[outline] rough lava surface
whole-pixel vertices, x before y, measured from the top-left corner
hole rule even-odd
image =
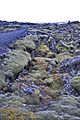
[[[0,21],[0,120],[80,120],[80,22],[76,21],[64,23],[45,23],[41,24],[35,23],[27,23]]]

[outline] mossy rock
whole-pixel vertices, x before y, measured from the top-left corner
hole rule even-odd
[[[0,111],[2,120],[36,120],[36,116],[35,113],[34,113],[30,111],[22,111],[18,109],[14,108],[4,108],[0,109]]]
[[[23,66],[27,66],[29,60],[31,60],[30,54],[27,52],[25,52],[21,50],[15,50],[13,51],[7,55],[8,57],[8,59],[4,59],[5,67],[5,72],[10,71],[10,74],[12,72],[13,73],[13,77],[14,77],[25,67]],[[8,72],[8,74],[9,74],[9,73]]]
[[[48,75],[46,71],[47,70],[38,69],[40,70],[36,70],[33,74],[32,72],[32,77],[38,79],[43,79],[47,77]]]
[[[68,106],[68,105],[73,106],[77,106],[78,102],[75,98],[74,96],[66,96],[62,97],[61,95],[60,99],[62,102],[62,104]]]
[[[46,57],[49,58],[55,58],[55,54],[54,53],[50,51],[50,52],[47,53]]]
[[[54,93],[53,98],[55,98],[59,97],[59,94],[63,88],[63,82],[61,77],[57,74],[53,77],[54,76],[52,76],[48,78],[45,79],[45,81],[47,85],[53,92]]]
[[[18,108],[23,106],[24,103],[25,105],[26,100],[25,99],[13,94],[6,93],[4,96],[6,97],[0,97],[0,106],[2,103],[2,107],[5,106],[5,107],[9,107],[16,108],[14,107]],[[8,96],[10,97],[7,97]]]
[[[2,70],[0,70],[0,89],[2,89],[5,85],[6,87],[5,76]]]
[[[34,68],[38,69],[47,70],[48,68],[48,62],[46,62],[47,60],[45,58],[41,57],[35,57],[34,60],[36,62],[32,63],[34,64]]]
[[[78,77],[74,77],[71,83],[72,87],[80,94],[80,76],[76,76]]]
[[[37,35],[28,35],[24,38],[26,39],[30,41],[30,40],[33,41],[38,41],[38,39]],[[31,29],[30,27],[29,29]]]
[[[21,49],[19,50],[23,49],[21,50],[31,49],[32,50],[36,48],[36,47],[33,41],[31,40],[27,40],[29,39],[25,38],[22,40],[17,40],[12,46],[12,48],[17,49]]]
[[[39,105],[40,103],[39,99],[39,95],[35,93],[31,95],[27,95],[25,99],[26,100],[26,104],[35,105]]]
[[[49,52],[49,48],[47,46],[47,44],[46,46],[43,42],[37,49],[37,51],[40,51],[41,53],[45,53]]]
[[[63,87],[64,84],[61,76],[59,73],[56,73],[52,75],[53,81],[52,85],[51,86],[52,91],[53,90],[57,90],[60,91]]]
[[[57,115],[58,114],[54,111],[49,110],[51,111],[46,110],[48,111],[41,111],[37,112],[37,120],[61,120],[61,117]]]
[[[59,59],[57,60],[61,62],[65,59],[72,58],[73,56],[73,55],[67,52],[63,52],[65,53],[61,53],[57,55],[56,54],[56,59]]]
[[[46,78],[45,81],[48,85],[52,85],[53,83],[53,78],[51,76],[50,78]]]

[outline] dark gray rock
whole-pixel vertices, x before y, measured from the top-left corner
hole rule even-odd
[[[66,72],[74,74],[79,72],[77,71],[80,71],[80,56],[77,56],[70,59],[67,59],[63,60],[60,66],[60,72]]]

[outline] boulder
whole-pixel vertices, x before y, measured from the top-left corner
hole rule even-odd
[[[27,66],[29,60],[30,62],[31,59],[30,54],[27,52],[20,50],[14,50],[10,52],[11,53],[6,54],[6,58],[4,58],[2,62],[3,66],[2,64],[1,67],[0,72],[1,70],[0,75],[0,79],[2,80],[0,80],[2,84],[6,83],[4,82],[6,78],[6,82],[7,80],[11,80],[15,79],[15,78],[22,69],[26,66]]]
[[[14,77],[25,67],[23,66],[27,66],[29,60],[31,60],[30,54],[27,52],[25,52],[21,50],[16,50],[12,51],[8,56],[8,59],[4,59],[5,67],[5,71],[6,69],[5,73],[8,71],[13,73],[13,77]],[[9,73],[8,72],[8,74],[9,74]]]
[[[23,40],[19,40],[15,42],[12,46],[12,48],[17,49],[19,49],[22,50],[20,49],[24,50],[29,49],[34,50],[36,47],[33,41],[32,40],[28,40],[28,38],[24,38]]]

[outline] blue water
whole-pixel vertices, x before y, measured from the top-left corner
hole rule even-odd
[[[0,55],[6,53],[8,49],[7,49],[9,44],[18,39],[25,36],[27,33],[27,28],[21,28],[21,29],[9,32],[0,32]]]

